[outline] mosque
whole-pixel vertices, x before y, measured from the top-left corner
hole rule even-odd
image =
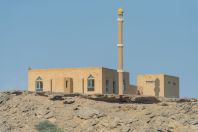
[[[138,75],[137,80],[137,85],[130,85],[130,78],[129,73],[124,71],[123,64],[123,47],[124,49],[123,40],[123,21],[124,23],[123,16],[124,12],[122,8],[118,8],[118,45],[117,43],[118,50],[118,66],[117,70],[108,68],[100,67],[76,68],[49,69],[28,69],[28,91],[41,92],[45,91],[52,92],[76,93],[93,94],[116,94],[120,95],[127,94],[137,95],[154,96],[166,97],[175,98],[179,98],[179,79],[178,77],[162,74],[150,74]]]

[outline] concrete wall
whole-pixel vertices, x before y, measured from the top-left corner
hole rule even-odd
[[[164,88],[165,92],[165,97],[175,98],[179,98],[179,78],[177,77],[166,75],[165,74],[165,79],[164,83],[165,89]]]
[[[138,75],[137,82],[138,89],[140,94],[148,96],[157,96],[174,98],[178,98],[179,96],[179,78],[177,77],[161,74],[149,74],[147,75]]]
[[[138,75],[137,79],[137,83],[138,89],[139,90],[141,94],[148,96],[162,96],[163,98],[164,94],[164,78],[163,74],[161,74],[155,75],[151,74],[149,75]]]
[[[114,94],[118,94],[118,74],[116,70],[105,68],[67,68],[63,69],[47,69],[33,70],[29,70],[28,75],[28,90],[31,91],[35,91],[35,82],[38,77],[41,77],[43,81],[43,91],[62,92],[72,93],[73,92],[89,94]],[[95,87],[94,91],[88,91],[87,88],[87,84],[88,78],[91,74],[94,78],[95,82]],[[129,91],[131,94],[131,89],[129,82],[129,74],[128,72],[124,72],[124,78],[126,87],[126,91]],[[108,80],[108,93],[106,90],[106,80]],[[113,91],[113,81],[115,84],[115,93]],[[66,86],[66,80],[68,84],[67,89]]]
[[[137,95],[138,91],[137,93],[137,86],[133,85],[129,85],[129,86],[124,92],[124,94],[128,94]]]
[[[116,83],[116,88],[115,92],[117,95],[118,91],[118,74],[116,70],[111,69],[103,68],[102,75],[102,90],[104,94],[113,94],[113,81],[117,82]],[[109,80],[109,86],[108,93],[106,90],[106,80]]]
[[[118,94],[118,75],[117,70],[110,69],[104,68],[103,69],[102,80],[103,80],[102,84],[103,88],[102,87],[103,91],[104,94]],[[125,81],[126,87],[126,91],[130,86],[129,74],[128,72],[124,72],[124,77],[123,77]],[[113,90],[113,81],[116,82],[116,92],[114,93]],[[109,82],[109,88],[107,93],[106,89],[106,80],[110,81]]]
[[[71,90],[67,90],[65,87],[65,83],[66,79],[71,78],[73,81],[73,92],[83,93],[90,94],[95,94],[102,93],[102,68],[68,68],[64,69],[52,69],[34,70],[29,70],[28,75],[28,90],[31,91],[35,91],[35,82],[38,77],[41,77],[43,80],[43,91],[51,91],[52,89],[52,92],[68,92]],[[91,74],[94,78],[95,82],[95,90],[93,91],[87,91],[87,79]]]

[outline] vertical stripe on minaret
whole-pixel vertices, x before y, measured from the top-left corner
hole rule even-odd
[[[123,13],[124,13],[122,8],[119,8],[118,11],[118,45],[117,43],[118,49],[118,70],[117,68],[118,76],[118,93],[119,95],[123,95],[123,79],[124,81],[123,77],[124,79],[123,74],[124,70],[123,69]]]

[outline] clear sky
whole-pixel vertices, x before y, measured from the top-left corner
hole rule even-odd
[[[198,6],[198,0],[105,0],[23,0],[0,0],[0,61],[0,90],[17,89],[27,89],[27,73],[28,67],[37,68],[52,68],[75,67],[93,67],[102,66],[116,69],[117,65],[117,8],[123,7],[125,11],[124,43],[125,47],[124,52],[124,62],[125,70],[131,73],[131,83],[135,84],[137,74],[146,73],[164,73],[174,75],[180,77],[180,95],[183,97],[198,97],[198,88],[197,84],[198,80]]]

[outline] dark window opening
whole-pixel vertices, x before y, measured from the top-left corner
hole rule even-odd
[[[123,89],[125,92],[126,88],[126,83],[124,79],[123,81]]]
[[[106,80],[106,93],[109,93],[109,80]]]
[[[116,83],[117,82],[113,81],[113,92],[115,95],[116,91]]]
[[[88,81],[87,83],[88,85],[87,84],[88,91],[94,91],[95,83],[94,77],[91,75],[88,77]]]

